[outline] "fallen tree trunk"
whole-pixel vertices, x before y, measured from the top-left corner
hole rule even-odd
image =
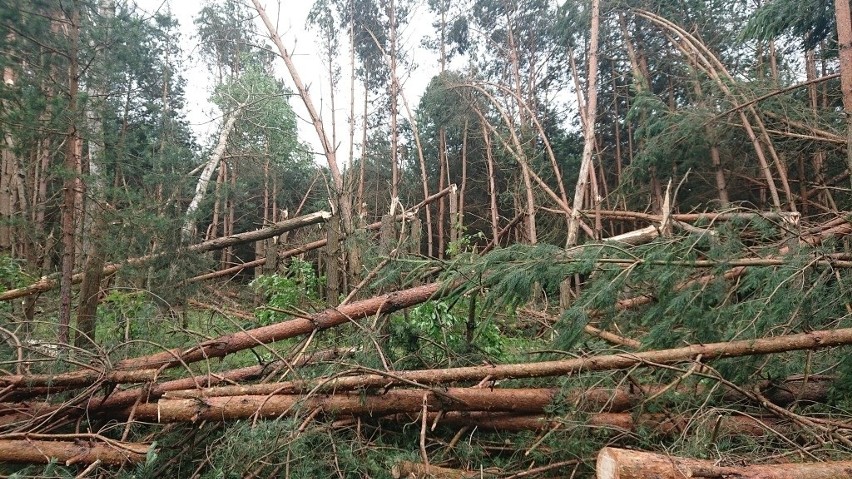
[[[147,382],[155,380],[162,369],[220,357],[257,346],[329,328],[376,314],[386,314],[427,301],[440,291],[440,284],[432,283],[367,299],[317,313],[305,318],[299,318],[254,329],[234,333],[203,342],[187,350],[174,349],[150,355],[120,361],[113,370],[105,371],[91,369],[52,375],[0,375],[0,385],[24,387],[59,386],[87,386],[96,382],[115,383]]]
[[[245,269],[253,268],[265,265],[267,260],[266,258],[260,258],[255,260],[217,271],[196,276],[188,279],[186,283],[191,283],[213,279],[237,273]],[[325,247],[328,243],[327,237],[319,240],[304,244],[278,254],[278,259],[284,259]],[[450,193],[452,189],[449,187],[432,195],[409,209],[405,213],[394,216],[394,221],[401,221],[405,219],[410,219],[411,215],[423,206],[444,197]],[[380,230],[381,222],[375,222],[364,227],[365,230],[372,231]],[[341,236],[339,240],[343,241],[345,237]]]
[[[705,213],[689,213],[685,214],[673,213],[668,217],[672,220],[692,223],[702,221],[716,222],[721,221],[744,220],[758,219],[779,220],[786,221],[792,223],[797,223],[800,217],[800,213],[781,212],[707,212]],[[604,218],[611,219],[636,220],[641,220],[660,224],[664,216],[640,212],[609,210],[585,210],[580,213],[584,216],[592,216],[599,215]]]
[[[66,465],[100,463],[108,465],[119,465],[140,463],[145,460],[150,448],[148,444],[126,443],[115,441],[108,442],[80,440],[65,440],[61,441],[41,440],[27,438],[25,439],[0,439],[0,462],[27,463],[48,463],[55,460]]]
[[[243,419],[252,417],[271,418],[298,412],[309,412],[319,408],[325,414],[375,416],[422,410],[425,401],[432,410],[444,410],[512,411],[520,413],[541,412],[553,401],[556,391],[552,389],[509,389],[451,388],[446,390],[406,389],[392,390],[380,395],[365,395],[361,392],[344,392],[327,395],[304,396],[300,395],[273,395],[223,396],[189,399],[164,397],[154,404],[143,404],[118,412],[117,417],[127,417],[132,411],[137,419],[161,422],[193,422],[201,420],[217,421]]]
[[[387,314],[427,301],[440,291],[440,283],[430,284],[390,293],[359,301],[335,308],[331,308],[304,318],[299,318],[250,330],[237,332],[204,342],[187,350],[175,349],[147,356],[120,361],[116,368],[120,370],[129,370],[168,367],[196,362],[201,360],[220,357],[257,346],[329,328],[377,314]]]
[[[686,430],[696,419],[688,415],[642,414],[638,416],[628,412],[588,414],[583,415],[556,417],[539,414],[522,414],[506,412],[458,411],[448,411],[440,413],[428,413],[427,423],[455,427],[466,426],[489,430],[513,432],[524,431],[539,431],[562,427],[573,428],[580,427],[636,432],[641,428],[665,436],[679,434]],[[757,417],[733,414],[719,415],[710,425],[720,437],[733,435],[757,437],[767,436],[770,430],[785,433],[790,433],[790,424],[773,417]],[[381,422],[413,423],[419,419],[418,413],[401,413],[380,418]]]
[[[326,221],[331,218],[331,214],[323,211],[283,221],[268,227],[235,235],[222,237],[190,246],[177,253],[201,253],[261,240],[280,235],[289,231]],[[41,278],[29,286],[10,290],[0,293],[0,301],[6,301],[51,290],[57,287],[59,283],[57,275],[50,275]],[[121,262],[108,264],[102,270],[102,277],[110,276],[125,266],[139,266],[157,259],[175,256],[175,251],[168,251],[125,260]],[[80,283],[84,276],[83,272],[72,275],[72,284]]]
[[[852,461],[842,461],[819,463],[791,463],[772,465],[754,465],[738,467],[720,467],[714,461],[693,459],[639,451],[605,447],[598,454],[596,467],[597,479],[643,479],[651,477],[659,479],[683,479],[697,477],[714,478],[761,479],[835,479],[852,477]]]
[[[454,469],[427,464],[410,462],[411,461],[400,461],[393,466],[391,470],[391,474],[394,479],[406,478],[423,479],[427,478],[440,479],[471,479],[497,477],[496,474],[483,471],[478,471]]]
[[[272,385],[258,385],[254,392],[260,394],[270,394],[269,390],[260,388],[278,388],[292,392],[301,392],[315,390],[347,390],[373,387],[378,388],[407,383],[442,384],[465,381],[480,381],[486,378],[493,380],[519,378],[561,376],[585,372],[628,369],[641,365],[670,364],[687,361],[700,356],[702,361],[723,358],[770,354],[800,350],[810,350],[852,344],[852,328],[821,330],[775,337],[693,345],[679,348],[633,353],[625,353],[540,362],[422,370],[396,371],[391,375],[372,373],[352,376],[291,381]],[[205,390],[206,395],[216,394]]]

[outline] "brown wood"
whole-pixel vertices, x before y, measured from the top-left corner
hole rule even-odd
[[[846,0],[834,0],[835,8],[841,76],[841,88],[844,111],[846,117],[847,133],[846,139],[847,143],[847,169],[852,174],[852,12],[850,12],[850,3]]]
[[[573,415],[554,417],[541,414],[525,414],[508,412],[456,411],[445,411],[441,413],[429,413],[428,421],[442,426],[457,427],[468,426],[482,429],[511,432],[522,431],[542,431],[566,425],[607,430],[616,433],[625,431],[636,432],[641,428],[665,436],[681,434],[697,421],[695,417],[683,415],[649,414],[636,415],[628,412]],[[791,430],[790,425],[772,417],[757,417],[732,414],[718,416],[704,423],[715,429],[717,436],[743,436],[760,437],[768,435],[769,429],[786,433]],[[402,413],[383,417],[381,420],[405,423],[412,423],[418,419],[417,413]]]
[[[408,461],[400,461],[393,466],[391,470],[391,474],[394,479],[407,478],[411,478],[418,479],[422,478],[449,479],[468,479],[496,477],[495,474],[486,472],[447,468],[423,463],[416,463]]]
[[[752,465],[736,467],[717,466],[716,461],[692,459],[647,452],[605,447],[598,454],[596,467],[597,479],[683,479],[700,477],[708,478],[767,479],[835,479],[852,477],[852,461],[843,461],[819,463],[792,463],[769,465]]]
[[[437,282],[426,285],[389,293],[320,312],[304,318],[299,318],[245,331],[225,335],[199,344],[187,350],[175,349],[147,356],[120,361],[116,367],[120,370],[134,370],[176,366],[180,364],[196,362],[201,360],[220,357],[253,347],[333,327],[376,314],[388,314],[426,301],[438,293],[441,287]]]
[[[369,395],[361,391],[336,393],[327,395],[317,394],[311,396],[295,395],[257,395],[219,396],[199,398],[171,398],[167,395],[156,403],[139,405],[135,408],[135,418],[160,422],[192,422],[200,420],[222,421],[255,417],[270,418],[320,408],[325,414],[374,416],[408,412],[416,412],[422,409],[425,395],[430,410],[472,410],[493,412],[510,411],[521,413],[542,412],[555,398],[555,389],[518,389],[494,390],[474,388],[450,388],[445,390],[435,391],[419,389],[407,389],[391,390],[383,394]],[[122,418],[130,413],[128,409],[116,414]]]
[[[138,463],[144,461],[150,448],[147,444],[134,443],[89,441],[84,438],[77,440],[52,441],[26,438],[27,439],[0,439],[0,461],[4,462],[25,463],[47,463],[54,460],[67,465],[80,464],[90,464],[97,461],[107,465],[121,465]]]
[[[389,376],[378,374],[367,374],[356,376],[293,381],[286,384],[294,391],[306,391],[318,388],[325,390],[341,390],[365,387],[381,387],[413,381],[424,384],[441,384],[465,381],[480,381],[485,378],[493,380],[513,378],[526,378],[570,375],[583,372],[626,369],[648,364],[672,364],[691,360],[699,356],[705,361],[721,358],[771,354],[799,350],[811,350],[852,344],[852,328],[822,330],[776,337],[692,345],[679,348],[633,353],[593,356],[572,359],[538,362],[437,369],[398,371]]]

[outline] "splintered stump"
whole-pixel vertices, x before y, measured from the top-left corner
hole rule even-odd
[[[91,441],[80,439],[72,441],[60,441],[25,439],[15,439],[11,440],[0,440],[0,462],[25,463],[48,463],[54,460],[67,465],[80,464],[90,464],[98,461],[103,464],[110,465],[120,465],[138,463],[144,461],[150,446],[145,444],[112,442],[108,443]]]
[[[713,478],[752,479],[829,479],[852,478],[852,461],[844,461],[817,463],[793,463],[770,465],[752,465],[740,467],[719,467],[712,461],[678,457],[646,452],[606,447],[598,453],[596,469],[597,479],[644,479],[649,478],[662,479]]]

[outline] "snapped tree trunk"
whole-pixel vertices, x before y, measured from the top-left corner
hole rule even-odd
[[[584,113],[584,145],[579,174],[576,187],[567,238],[567,246],[572,246],[576,244],[578,239],[580,216],[592,164],[595,142],[595,125],[597,105],[597,91],[598,49],[600,0],[592,0],[591,28],[588,57],[587,100],[585,107],[581,106],[581,114]]]
[[[181,233],[182,241],[187,242],[194,236],[196,227],[196,213],[206,193],[208,185],[213,174],[220,162],[227,146],[228,139],[241,112],[245,105],[241,104],[234,111],[229,114],[220,132],[217,144],[212,153],[210,158],[201,173],[197,182],[194,195],[185,213],[185,218]]]

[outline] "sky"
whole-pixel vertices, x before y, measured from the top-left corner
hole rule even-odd
[[[210,145],[221,123],[221,113],[208,100],[213,86],[212,77],[198,54],[198,46],[193,19],[203,6],[216,0],[195,1],[191,0],[136,0],[137,7],[146,12],[169,11],[180,21],[186,81],[186,116],[201,143]],[[322,115],[330,136],[330,110],[328,98],[329,87],[326,67],[320,59],[316,34],[305,27],[312,0],[265,0],[265,9],[273,20],[278,18],[279,34],[293,57],[295,64],[317,107],[322,109]],[[409,25],[400,32],[400,43],[414,49],[410,54],[416,61],[412,71],[401,73],[402,90],[411,108],[415,108],[432,75],[439,70],[436,54],[420,47],[421,41],[431,31],[431,16],[423,1],[413,12]],[[350,91],[347,43],[344,38],[340,57],[341,81],[335,93],[338,153],[339,163],[348,157],[348,128]],[[291,104],[299,118],[299,138],[313,147],[314,151],[320,151],[320,144],[313,126],[307,120],[307,111],[299,97],[292,97]],[[295,91],[282,59],[278,58],[275,70],[278,78],[282,79]],[[356,117],[363,91],[356,82]],[[258,32],[267,33],[262,22],[258,19]],[[279,3],[285,13],[278,17]],[[317,155],[317,162],[326,161]],[[250,5],[252,0],[244,0]]]

